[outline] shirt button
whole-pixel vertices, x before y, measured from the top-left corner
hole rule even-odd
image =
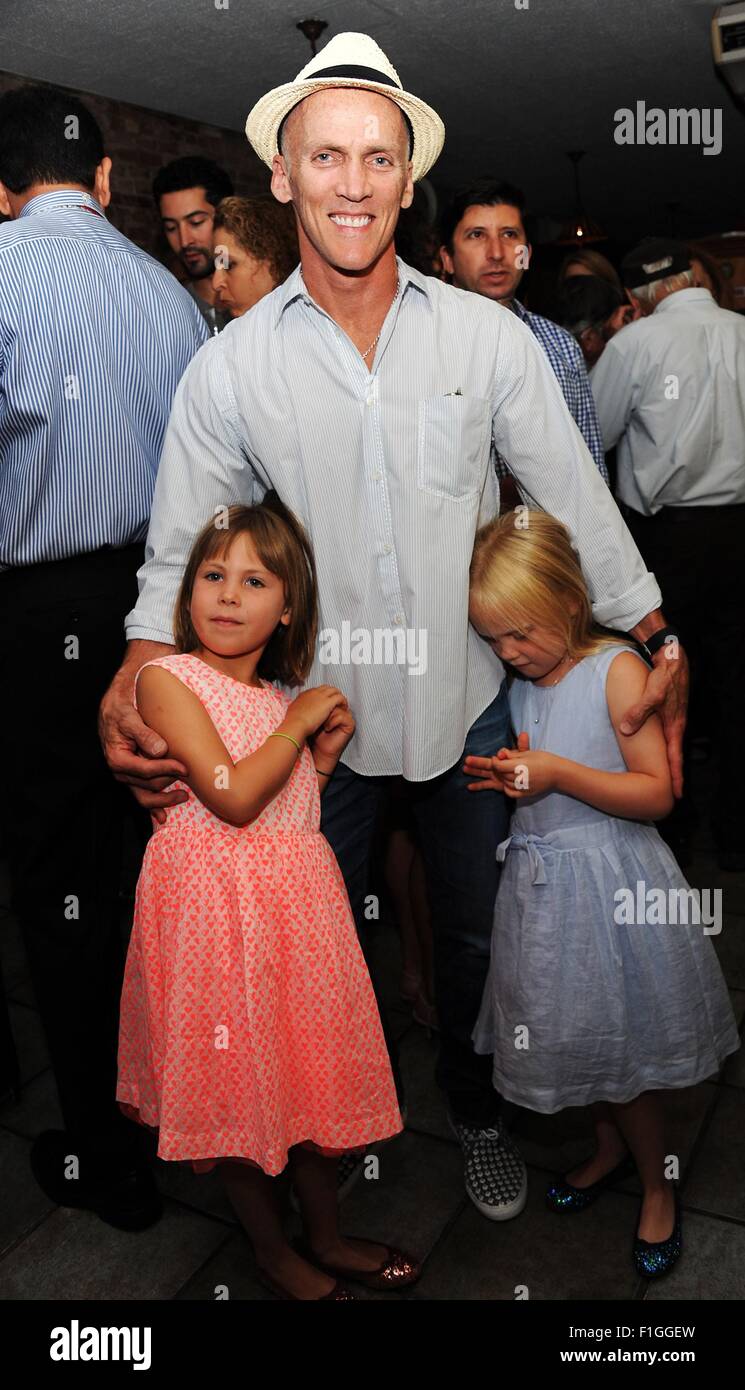
[[[381,478],[381,472],[376,472],[372,474],[372,481],[378,482]]]
[[[402,625],[404,620],[402,614],[396,614],[394,618],[394,625]]]
[[[391,555],[393,547],[389,544],[386,544],[383,548],[383,555]]]

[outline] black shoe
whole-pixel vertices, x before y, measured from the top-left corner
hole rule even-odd
[[[633,1159],[628,1154],[618,1165],[594,1183],[582,1188],[575,1187],[562,1178],[550,1185],[546,1193],[546,1205],[555,1212],[576,1212],[583,1211],[597,1199],[605,1190],[635,1173],[636,1169]]]
[[[638,1237],[638,1224],[633,1246],[632,1257],[637,1273],[648,1279],[660,1278],[669,1273],[677,1262],[682,1252],[682,1228],[679,1196],[676,1188],[675,1193],[675,1210],[673,1228],[670,1236],[661,1242],[648,1242]]]
[[[491,1126],[481,1127],[464,1123],[448,1115],[450,1126],[461,1144],[465,1162],[465,1185],[467,1194],[480,1213],[494,1222],[512,1219],[521,1213],[526,1204],[528,1192],[528,1180],[525,1162],[501,1119],[497,1118]]]
[[[84,1163],[78,1159],[80,1170],[77,1177],[65,1177],[66,1171],[70,1170],[72,1157],[77,1157],[74,1142],[63,1130],[48,1130],[39,1135],[32,1146],[30,1160],[33,1175],[47,1197],[57,1205],[93,1211],[102,1221],[124,1231],[140,1231],[152,1226],[162,1215],[163,1205],[152,1175],[147,1167],[133,1165],[129,1170],[86,1169]]]

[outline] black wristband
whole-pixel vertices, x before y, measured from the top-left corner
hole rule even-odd
[[[641,643],[651,659],[667,642],[671,638],[679,642],[679,634],[673,627],[663,627],[652,634]]]

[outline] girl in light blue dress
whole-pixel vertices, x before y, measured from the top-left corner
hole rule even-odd
[[[538,1112],[553,1113],[568,1106],[591,1105],[596,1137],[596,1153],[549,1189],[546,1201],[556,1212],[583,1211],[604,1188],[637,1169],[644,1193],[633,1252],[637,1271],[651,1279],[671,1270],[681,1251],[680,1207],[666,1162],[661,1091],[694,1085],[715,1074],[740,1041],[711,938],[722,926],[715,894],[694,894],[652,822],[667,815],[673,803],[664,736],[656,714],[633,735],[620,734],[622,717],[640,700],[649,669],[634,645],[599,633],[593,624],[589,595],[566,530],[555,518],[523,508],[496,519],[477,534],[471,569],[470,619],[512,673],[508,696],[518,746],[489,758],[468,758],[464,765],[473,792],[500,791],[516,801],[510,836],[496,851],[503,868],[495,909],[490,970],[473,1039],[477,1052],[494,1054],[493,1082],[504,1098]]]

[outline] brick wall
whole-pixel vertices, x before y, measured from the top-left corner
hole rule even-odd
[[[243,134],[173,116],[82,92],[74,91],[96,117],[103,130],[106,150],[112,160],[112,199],[107,215],[110,221],[129,238],[170,265],[168,248],[160,233],[151,193],[151,182],[158,168],[176,157],[195,154],[212,158],[231,175],[237,194],[247,195],[268,191],[269,171],[255,155]],[[16,75],[0,72],[0,94],[30,81]]]

